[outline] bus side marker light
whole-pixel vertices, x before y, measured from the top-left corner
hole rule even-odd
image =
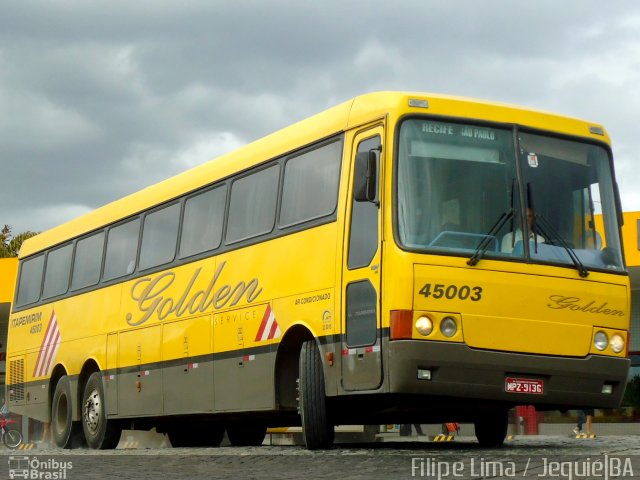
[[[421,369],[419,368],[417,372],[417,378],[421,380],[431,380],[431,370],[427,369]]]
[[[613,385],[609,384],[604,384],[602,387],[601,393],[604,394],[612,394],[613,392]]]
[[[413,99],[413,98],[408,100],[408,105],[411,107],[424,108],[428,108],[428,101],[423,99]]]
[[[332,352],[326,352],[325,354],[325,358],[327,363],[330,367],[334,365],[334,353]]]

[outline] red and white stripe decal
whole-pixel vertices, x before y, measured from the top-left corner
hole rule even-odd
[[[243,362],[247,362],[255,360],[255,355],[247,355],[243,356]]]
[[[255,340],[256,342],[261,341],[271,340],[280,337],[281,331],[278,325],[277,321],[273,312],[270,305],[267,305],[267,307],[259,328]]]
[[[198,363],[189,363],[187,367],[189,368],[187,369],[196,369],[200,366],[199,365]]]
[[[55,311],[53,311],[45,333],[33,374],[33,377],[38,377],[47,375],[51,369],[61,341],[61,336]]]

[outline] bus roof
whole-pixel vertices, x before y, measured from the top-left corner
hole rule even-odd
[[[609,138],[601,125],[555,114],[507,104],[454,96],[428,93],[393,92],[376,92],[358,96],[338,105],[255,141],[236,150],[115,201],[24,241],[20,253],[20,258],[26,257],[50,247],[59,244],[178,197],[253,166],[319,140],[390,114],[398,118],[403,115],[413,113],[473,119],[509,124],[518,124],[565,134],[592,138],[609,144]],[[409,107],[408,99],[426,100],[428,107]],[[590,127],[596,127],[601,133],[590,132]]]

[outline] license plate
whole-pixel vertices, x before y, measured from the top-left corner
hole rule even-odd
[[[505,380],[505,391],[508,393],[539,394],[544,394],[544,385],[543,380],[508,377]]]

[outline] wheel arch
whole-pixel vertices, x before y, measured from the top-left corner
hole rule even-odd
[[[286,331],[278,346],[275,364],[275,376],[276,402],[277,408],[286,409],[297,408],[297,384],[300,352],[304,342],[311,340],[317,341],[309,328],[301,324],[295,324]]]

